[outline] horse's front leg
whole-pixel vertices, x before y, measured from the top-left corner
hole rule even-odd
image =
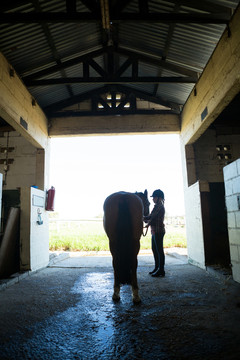
[[[139,288],[138,289],[137,274],[137,260],[136,260],[133,268],[131,282],[132,288],[132,292],[133,302],[136,304],[141,302],[141,299],[138,292]]]
[[[112,297],[113,300],[115,301],[119,301],[120,299],[120,284],[115,273],[115,270],[114,272],[114,291]]]

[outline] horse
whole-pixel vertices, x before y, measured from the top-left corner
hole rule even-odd
[[[143,193],[139,192],[133,193],[120,191],[112,194],[107,197],[103,205],[104,213],[103,222],[104,228],[109,240],[109,245],[112,258],[112,263],[114,271],[114,291],[112,297],[114,301],[120,301],[120,285],[129,284],[132,288],[133,303],[140,303],[141,301],[138,293],[137,272],[137,257],[140,247],[140,239],[143,232],[143,215],[145,216],[149,214],[149,204],[147,189]]]

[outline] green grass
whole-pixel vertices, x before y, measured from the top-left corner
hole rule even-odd
[[[49,249],[52,251],[60,250],[69,251],[109,251],[109,246],[108,239],[103,228],[102,221],[71,221],[65,222],[61,221],[51,222],[50,223],[50,230]],[[180,227],[175,227],[166,225],[166,234],[164,238],[164,248],[175,247],[180,247],[187,248],[185,229]],[[151,236],[150,229],[146,237],[141,236],[141,250],[147,249],[151,249]]]

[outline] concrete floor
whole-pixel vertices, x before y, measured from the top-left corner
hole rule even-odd
[[[240,284],[235,283],[227,276],[216,277],[203,270],[188,264],[186,256],[173,249],[166,257],[166,278],[152,278],[148,273],[153,267],[152,254],[139,255],[138,278],[142,302],[139,306],[132,303],[130,286],[123,286],[121,290],[121,300],[117,304],[112,301],[113,274],[111,264],[111,257],[104,254],[100,256],[80,256],[71,252],[65,260],[63,255],[51,256],[50,267],[35,273],[30,276],[20,277],[20,281],[2,289],[0,293],[0,360],[18,359],[55,360],[68,359],[136,360],[165,359],[202,359],[239,359],[240,349]]]

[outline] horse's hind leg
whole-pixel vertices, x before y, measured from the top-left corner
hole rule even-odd
[[[114,286],[114,291],[112,297],[113,300],[115,301],[119,301],[120,299],[120,286]]]
[[[132,280],[131,278],[132,282],[131,281],[132,288],[132,292],[133,302],[136,304],[141,302],[141,299],[138,292],[139,288],[138,289],[137,276],[137,264],[136,262],[136,266],[132,273]]]
[[[138,288],[134,287],[132,287],[132,292],[133,302],[136,304],[141,302],[141,299],[138,293]]]
[[[120,284],[116,277],[116,276],[114,272],[114,291],[112,297],[113,300],[115,301],[119,301],[120,299]]]

